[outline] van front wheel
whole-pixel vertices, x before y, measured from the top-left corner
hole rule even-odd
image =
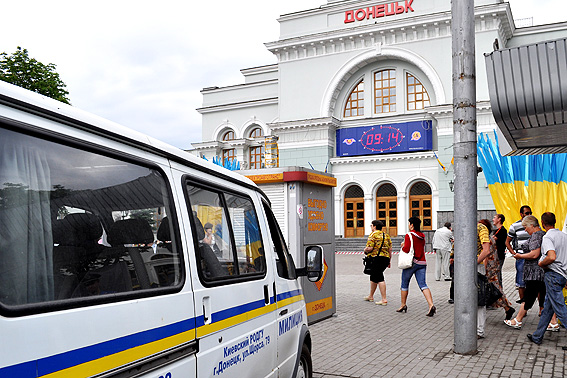
[[[307,345],[303,344],[300,359],[297,373],[296,378],[312,378],[312,361],[309,349]]]

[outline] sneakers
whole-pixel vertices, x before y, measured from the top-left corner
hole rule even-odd
[[[521,329],[522,327],[522,322],[520,322],[515,318],[511,320],[504,320],[504,322],[506,325],[515,329]]]

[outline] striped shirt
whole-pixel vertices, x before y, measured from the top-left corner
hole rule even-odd
[[[525,231],[525,227],[522,224],[522,220],[518,220],[518,221],[512,224],[507,235],[512,238],[511,245],[515,251],[519,253],[523,253],[522,245],[526,243],[531,236]]]

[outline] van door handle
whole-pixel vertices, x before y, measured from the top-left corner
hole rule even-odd
[[[285,309],[280,312],[280,316],[283,316],[287,314],[288,313],[288,309]]]
[[[268,305],[270,302],[269,292],[268,285],[264,285],[264,293],[265,305]]]

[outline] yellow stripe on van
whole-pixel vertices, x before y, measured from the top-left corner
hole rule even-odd
[[[293,297],[281,300],[277,302],[278,308],[279,308],[298,302],[304,300],[304,296],[303,295],[299,295]]]
[[[195,340],[195,330],[191,330],[160,340],[136,347],[79,365],[42,376],[47,378],[62,377],[75,377],[90,376],[102,373],[164,351],[191,341]]]
[[[217,331],[231,327],[249,320],[269,313],[277,309],[276,304],[271,304],[263,307],[234,316],[230,318],[202,326],[197,328],[197,338],[202,337]]]

